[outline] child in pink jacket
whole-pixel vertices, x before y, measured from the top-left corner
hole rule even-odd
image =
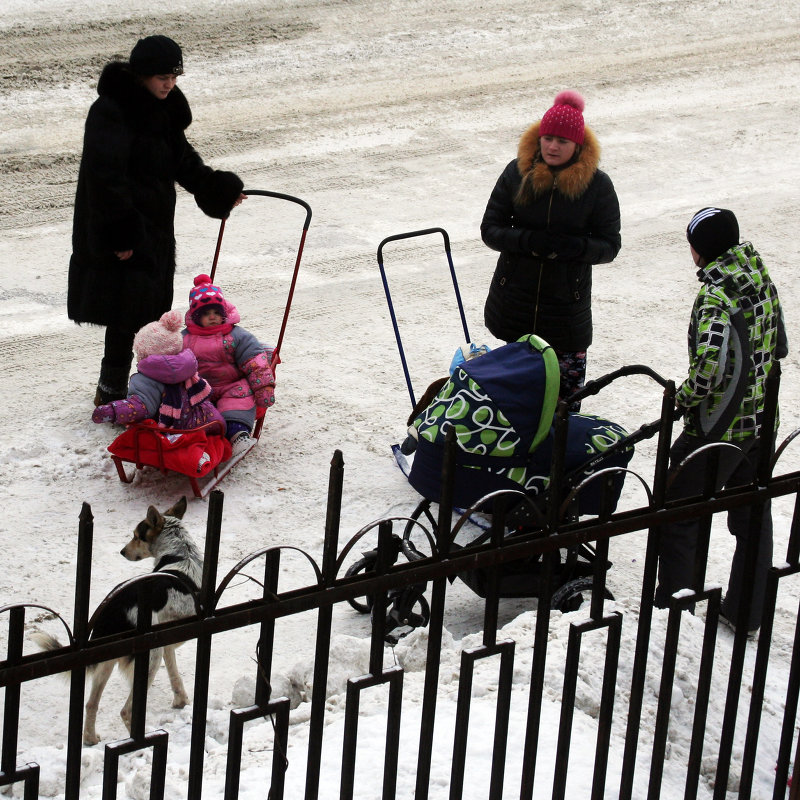
[[[193,351],[197,359],[199,373],[212,387],[211,399],[224,418],[227,426],[226,436],[230,441],[235,455],[250,448],[254,442],[250,435],[255,421],[257,407],[266,408],[273,404],[275,379],[270,363],[272,349],[265,346],[251,333],[238,325],[240,317],[236,307],[225,299],[220,288],[212,283],[209,275],[201,274],[194,279],[194,286],[189,294],[190,307],[185,316],[186,328],[183,332],[183,347]]]

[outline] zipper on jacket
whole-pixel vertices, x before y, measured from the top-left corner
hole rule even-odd
[[[539,277],[538,279],[536,295],[536,300],[534,310],[534,319],[533,330],[536,331],[537,329],[538,315],[540,296],[540,292],[542,275],[544,268],[544,262],[540,261]]]
[[[534,320],[533,331],[537,330],[538,314],[540,298],[542,275],[545,268],[545,263],[544,259],[540,258],[539,263],[539,273],[536,292],[536,299],[534,309]],[[553,186],[552,186],[548,203],[548,207],[546,221],[546,230],[549,231],[550,225],[550,219],[552,207],[552,202],[557,185],[557,175],[554,174]]]
[[[548,204],[547,220],[546,229],[548,232],[550,229],[550,221],[552,206],[552,202],[555,192],[557,189],[558,174],[554,174],[553,184],[551,188],[550,196]]]
[[[550,224],[550,219],[552,207],[552,202],[555,192],[557,189],[558,175],[554,173],[554,178],[548,205],[547,220],[547,230],[549,230]],[[574,300],[576,301],[580,300],[581,294],[577,289],[573,291]],[[539,282],[541,282],[541,270],[540,275]],[[537,304],[538,302],[538,290],[537,292]]]

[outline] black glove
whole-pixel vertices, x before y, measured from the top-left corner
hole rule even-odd
[[[580,258],[584,254],[586,247],[586,241],[583,237],[561,234],[551,234],[550,237],[552,247],[558,258],[564,260],[571,260]]]
[[[554,248],[552,240],[552,235],[545,231],[529,231],[526,241],[528,250],[535,256],[547,258],[554,258]]]

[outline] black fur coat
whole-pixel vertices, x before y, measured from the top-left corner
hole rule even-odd
[[[193,118],[187,100],[177,87],[162,101],[141,85],[123,61],[106,64],[98,84],[98,99],[92,104],[87,118],[76,195],[68,286],[68,315],[73,321],[121,327],[134,331],[172,307],[175,264],[174,216],[177,183],[194,195],[197,204],[205,214],[220,219],[228,216],[244,185],[234,173],[214,170],[206,165],[184,135]],[[132,258],[121,262],[114,252],[132,250]]]

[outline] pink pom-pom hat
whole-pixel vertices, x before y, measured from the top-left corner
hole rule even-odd
[[[555,98],[554,104],[544,115],[540,123],[539,136],[550,135],[570,140],[580,145],[584,144],[585,132],[583,110],[585,106],[584,99],[578,92],[570,90],[560,92]]]
[[[164,313],[158,321],[149,323],[141,328],[134,337],[133,347],[138,362],[151,355],[174,355],[180,353],[183,348],[183,337],[181,331],[183,324],[183,315],[177,309]]]
[[[213,284],[211,278],[205,274],[200,274],[194,278],[194,285],[189,294],[189,314],[192,320],[197,323],[199,320],[199,313],[204,309],[211,306],[217,306],[226,317],[227,305],[225,299],[219,286]]]

